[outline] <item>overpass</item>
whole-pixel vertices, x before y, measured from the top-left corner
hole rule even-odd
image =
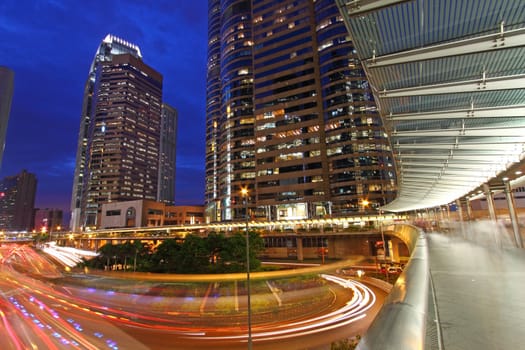
[[[400,227],[412,249],[411,260],[377,318],[359,345],[358,349],[507,349],[522,348],[525,338],[522,329],[525,307],[522,296],[525,285],[525,257],[519,220],[513,197],[513,190],[521,190],[524,183],[525,95],[525,2],[518,0],[501,1],[495,0],[336,0],[370,84],[393,149],[398,178],[399,191],[397,199],[383,207],[381,211],[402,212],[434,208],[456,202],[460,213],[459,222],[445,234],[424,234],[414,228]],[[494,207],[493,196],[500,191],[505,193],[513,233],[507,241],[502,234]],[[486,198],[491,219],[481,225],[470,225],[466,221],[471,219],[469,202],[481,196]]]

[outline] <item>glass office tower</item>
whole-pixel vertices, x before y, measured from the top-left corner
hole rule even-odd
[[[85,89],[77,153],[77,158],[72,199],[72,211],[71,230],[96,226],[99,220],[101,204],[106,202],[139,199],[157,200],[160,148],[162,89],[162,75],[143,62],[138,47],[108,34],[100,46],[91,67]]]
[[[246,216],[270,220],[295,219],[358,214],[371,211],[395,197],[395,170],[390,147],[363,71],[334,1],[218,0],[209,2],[209,32],[206,149],[206,196],[207,214],[211,221],[236,220]],[[248,188],[248,196],[242,198],[241,191]]]
[[[5,142],[12,100],[13,95],[14,79],[14,72],[9,68],[4,66],[0,66],[0,168],[1,168],[4,150],[5,148]]]
[[[176,150],[178,119],[178,113],[176,109],[165,103],[162,104],[161,125],[160,147],[159,160],[158,189],[157,200],[170,205],[175,205],[175,189],[176,167]]]
[[[21,173],[13,176],[8,176],[0,180],[0,230],[11,231],[29,231],[33,229],[35,208],[34,208],[37,186],[37,179],[35,175],[24,170]]]

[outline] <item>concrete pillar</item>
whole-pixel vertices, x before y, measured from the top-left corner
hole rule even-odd
[[[492,221],[496,222],[497,219],[496,214],[494,200],[491,190],[488,184],[483,184],[483,187],[487,202],[490,218]]]
[[[298,261],[302,261],[304,260],[303,247],[303,241],[301,237],[296,237],[297,255],[297,259]]]
[[[456,201],[456,204],[458,212],[459,222],[461,230],[461,233],[464,238],[467,238],[466,233],[465,226],[462,203],[461,202],[458,198]]]
[[[510,184],[507,180],[504,183],[505,186],[504,191],[507,201],[508,208],[509,212],[509,216],[512,224],[515,241],[517,248],[523,248],[523,244],[521,234],[520,232],[518,219],[515,207],[515,203],[514,198]]]
[[[472,213],[470,205],[470,201],[465,197],[464,197],[460,199],[460,201],[461,203],[464,211],[465,217],[467,221],[473,220]]]
[[[464,221],[464,218],[463,207],[460,199],[457,199],[456,202],[456,204],[458,211],[459,220],[462,222]]]
[[[469,199],[465,199],[466,204],[467,214],[469,220],[474,220],[473,214],[472,211],[471,203]]]

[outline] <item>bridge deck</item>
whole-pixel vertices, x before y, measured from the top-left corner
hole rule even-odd
[[[449,234],[430,233],[428,236],[431,274],[435,289],[444,349],[448,350],[455,349],[465,350],[478,349],[523,349],[525,345],[525,258],[525,251],[512,248],[497,248],[495,244],[478,245]]]

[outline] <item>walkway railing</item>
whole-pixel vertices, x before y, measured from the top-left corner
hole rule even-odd
[[[420,232],[416,227],[407,225],[396,225],[391,228],[394,235],[406,243],[411,253],[411,257],[404,271],[398,278],[392,290],[372,324],[358,345],[357,350],[370,350],[387,349],[398,350],[425,349],[427,315],[430,286],[430,280],[427,242],[424,233]]]

